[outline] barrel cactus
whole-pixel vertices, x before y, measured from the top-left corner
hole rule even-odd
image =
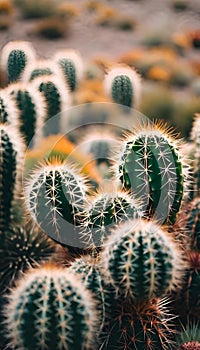
[[[55,53],[54,60],[59,66],[61,68],[65,78],[66,82],[69,86],[71,91],[73,91],[76,89],[79,82],[82,79],[84,71],[84,68],[82,59],[78,51],[72,50],[62,50]]]
[[[180,209],[184,196],[187,192],[188,180],[188,167],[187,162],[181,151],[181,143],[173,138],[170,134],[157,124],[149,124],[145,126],[141,125],[135,128],[133,132],[122,141],[122,150],[116,162],[116,171],[118,176],[122,183],[123,187],[132,192],[134,197],[142,201],[144,209],[148,217],[152,217],[161,223],[173,224]]]
[[[97,330],[97,314],[95,310],[95,303],[89,292],[74,274],[70,273],[65,269],[61,269],[54,266],[48,265],[38,269],[30,271],[25,276],[12,291],[9,297],[8,304],[5,309],[8,342],[12,348],[25,349],[30,350],[37,349],[46,350],[44,349],[73,350],[87,350],[94,349],[94,337]]]
[[[139,220],[133,220],[120,226],[115,228],[105,244],[106,246],[103,256],[102,262],[104,270],[108,280],[115,286],[119,293],[125,296],[130,296],[134,301],[151,299],[153,297],[162,297],[167,291],[180,288],[186,264],[182,252],[179,247],[169,234],[154,222]]]
[[[31,84],[15,83],[10,85],[6,90],[9,95],[10,95],[10,99],[14,101],[17,105],[19,111],[19,115],[20,131],[24,137],[26,145],[30,147],[38,143],[42,136],[42,127],[44,123],[46,115],[46,105],[45,100],[42,95],[42,94],[37,91]]]
[[[0,123],[6,123],[11,125],[14,127],[19,127],[19,111],[18,111],[16,103],[12,100],[6,90],[0,90]]]
[[[106,76],[104,82],[105,90],[108,94],[112,98],[114,102],[129,107],[135,108],[139,104],[141,92],[141,83],[139,74],[133,69],[127,66],[123,65],[118,65],[113,67],[112,67]]]
[[[4,46],[1,53],[1,57],[0,59],[2,70],[6,73],[8,80],[8,82],[14,82],[18,81],[21,77],[24,70],[27,66],[35,60],[35,52],[30,42],[22,41],[11,41]]]
[[[95,247],[101,247],[105,242],[106,237],[110,235],[110,230],[116,225],[125,221],[141,216],[140,208],[138,204],[126,193],[121,191],[112,191],[110,192],[101,192],[97,194],[92,198],[90,197],[84,213],[83,225],[85,234]]]
[[[80,213],[83,209],[85,202],[86,185],[84,180],[74,169],[74,168],[66,163],[53,158],[52,160],[43,164],[37,169],[33,173],[29,180],[27,181],[25,193],[27,207],[32,217],[42,228],[48,235],[61,243],[75,247],[84,243],[81,239],[79,232],[75,232],[79,221],[79,217]]]
[[[20,181],[22,174],[22,169],[23,155],[25,150],[24,148],[24,144],[21,137],[18,133],[18,130],[9,125],[4,124],[0,124],[0,233],[11,224],[13,218],[13,214],[12,210],[14,201],[21,195]]]

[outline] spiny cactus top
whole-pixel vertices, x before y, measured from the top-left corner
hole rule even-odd
[[[180,142],[176,140],[166,131],[164,131],[161,124],[148,124],[139,126],[129,135],[122,142],[122,148],[121,152],[117,157],[116,165],[118,177],[120,178],[124,188],[131,190],[134,197],[142,201],[143,207],[147,215],[162,223],[167,223],[172,224],[176,221],[176,216],[179,211],[182,201],[187,189],[188,169],[185,158],[182,155]]]
[[[61,73],[61,71],[57,64],[53,61],[49,59],[39,59],[41,60],[36,60],[31,63],[31,64],[27,66],[22,75],[22,81],[26,83],[32,81],[36,78],[40,76],[53,75],[53,74],[58,75],[56,74],[60,75]]]
[[[154,296],[159,297],[164,295],[168,291],[180,287],[182,282],[183,274],[186,264],[183,257],[183,254],[178,245],[172,239],[167,232],[155,223],[142,220],[133,220],[127,223],[122,224],[115,228],[105,244],[105,250],[103,253],[102,263],[108,279],[119,291],[123,295],[130,295],[134,300],[145,299],[149,299]]]
[[[22,77],[21,76],[25,68],[31,63],[35,60],[35,52],[30,42],[22,41],[11,41],[3,47],[1,54],[1,59],[0,59],[2,70],[6,72],[8,76],[8,81],[10,82],[14,82],[18,80]]]
[[[104,192],[96,194],[93,198],[88,198],[88,204],[84,213],[83,214],[83,225],[85,234],[95,247],[101,247],[105,242],[106,237],[110,235],[110,231],[115,225],[128,220],[141,216],[140,209],[139,205],[126,193],[121,191],[115,191],[111,192]]]
[[[85,201],[86,186],[84,180],[74,169],[74,168],[58,159],[52,159],[51,161],[43,164],[37,169],[33,173],[27,183],[25,192],[27,207],[34,220],[40,225],[45,232],[53,238],[64,244],[70,245],[77,248],[79,243],[78,236],[74,233],[75,227],[78,223],[80,213],[83,209]]]
[[[30,271],[25,276],[12,291],[9,297],[5,312],[7,329],[7,336],[12,348],[32,350],[35,349],[48,350],[89,350],[94,349],[94,339],[98,324],[97,313],[95,310],[95,303],[90,293],[79,280],[77,275],[70,273],[65,269],[61,269],[56,267],[47,265],[42,268]]]
[[[179,344],[178,350],[199,350],[200,348],[200,329],[198,323],[196,326],[195,324],[191,325],[187,324],[186,328],[177,336],[177,340],[178,346]]]
[[[41,93],[30,84],[18,83],[10,84],[6,91],[10,96],[10,100],[16,102],[19,112],[19,116],[20,130],[25,140],[27,146],[30,146],[30,143],[35,144],[39,143],[42,136],[42,127],[44,123],[46,116],[47,111],[46,110],[46,105],[45,100]]]
[[[84,71],[84,68],[82,59],[78,51],[72,50],[61,50],[57,52],[56,53],[54,57],[55,62],[57,62],[61,68],[64,74],[65,79],[69,86],[71,91],[73,91],[77,88],[78,82],[82,79]]]
[[[0,124],[0,232],[6,227],[7,229],[10,224],[12,217],[12,205],[14,200],[21,195],[21,191],[20,182],[22,174],[22,166],[24,151],[24,144],[22,138],[18,133],[18,130],[9,125],[4,124]]]
[[[0,90],[0,123],[6,123],[11,125],[16,128],[19,127],[19,111],[18,111],[16,103],[10,98],[9,94],[5,88],[4,90]]]
[[[135,70],[125,65],[117,65],[110,69],[110,70],[105,77],[104,85],[107,93],[112,97],[113,101],[124,106],[136,108],[138,104],[140,99],[141,91],[141,85],[139,73],[138,75]]]
[[[54,251],[54,247],[51,241],[43,234],[41,232],[17,227],[13,227],[9,230],[6,230],[5,234],[0,236],[0,279],[1,281],[0,290],[7,290],[12,286],[16,279],[28,269],[32,266],[38,266],[38,264],[50,258]]]

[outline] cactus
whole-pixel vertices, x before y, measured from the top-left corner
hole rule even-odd
[[[118,315],[117,315],[111,319],[107,331],[107,335],[104,340],[101,349],[104,350],[144,350],[165,350],[174,349],[174,328],[172,324],[173,315],[169,311],[169,306],[168,308],[169,300],[166,298],[162,299],[153,299],[147,302],[142,302],[133,307],[128,301],[118,305]]]
[[[85,198],[86,187],[83,179],[72,167],[58,159],[52,159],[52,160],[41,165],[39,169],[35,170],[27,183],[25,192],[27,207],[33,219],[53,238],[64,244],[76,247],[82,242],[76,232],[75,234],[75,227],[79,222],[79,217],[80,213],[83,209]]]
[[[135,108],[138,104],[140,99],[141,91],[141,87],[140,76],[136,72],[136,71],[127,66],[123,65],[117,65],[112,68],[105,77],[104,83],[105,91],[112,97],[113,101],[119,104],[129,107]]]
[[[35,60],[35,52],[32,46],[29,42],[23,41],[11,41],[3,47],[1,54],[1,60],[0,58],[2,70],[7,73],[9,83],[10,82],[15,82],[19,80],[26,67]]]
[[[119,225],[110,236],[105,244],[106,246],[103,256],[102,264],[108,280],[116,287],[120,294],[131,297],[134,301],[148,299],[154,297],[162,297],[167,291],[180,288],[186,263],[183,257],[183,254],[178,245],[173,240],[168,233],[155,223],[142,220],[133,220],[129,222]]]
[[[22,173],[22,165],[24,150],[24,144],[16,129],[8,125],[4,124],[0,124],[0,233],[11,224],[13,216],[12,209],[13,204],[16,199],[19,198],[19,194],[21,193],[20,185],[20,181]]]
[[[56,52],[56,53],[54,57],[55,62],[60,66],[64,74],[65,80],[66,78],[66,83],[68,84],[71,91],[73,91],[77,88],[78,82],[82,79],[84,70],[82,58],[78,52],[74,50],[63,50]]]
[[[23,136],[25,140],[26,146],[31,146],[36,144],[40,141],[42,134],[42,127],[45,120],[46,114],[46,106],[45,101],[43,97],[35,88],[31,86],[31,84],[16,83],[12,84],[6,89],[11,98],[16,102],[19,111],[20,131]]]
[[[0,291],[4,290],[4,291],[11,287],[17,278],[27,270],[28,268],[36,266],[43,261],[47,260],[54,253],[54,248],[52,244],[41,232],[37,232],[32,229],[30,230],[18,227],[13,228],[6,231],[4,235],[0,235],[0,276],[1,284]]]
[[[17,287],[13,289],[9,297],[9,302],[5,309],[6,322],[7,328],[7,336],[12,348],[26,349],[28,350],[39,349],[44,350],[49,349],[66,350],[89,350],[94,348],[93,340],[97,329],[97,314],[95,310],[95,303],[90,294],[84,287],[84,285],[78,280],[76,275],[70,273],[64,269],[49,265],[42,268],[31,271],[19,282]]]
[[[84,216],[83,224],[85,235],[91,236],[89,241],[93,242],[93,246],[100,247],[105,243],[105,238],[110,235],[110,230],[115,225],[136,217],[141,216],[139,205],[135,203],[135,202],[127,193],[118,191],[114,191],[110,193],[103,192],[96,195],[92,199],[88,200],[88,204],[85,211]]]
[[[160,125],[156,124],[151,125],[147,125],[136,128],[133,133],[128,136],[122,143],[122,151],[116,164],[118,177],[120,178],[124,188],[132,191],[134,197],[141,200],[145,211],[146,208],[146,215],[153,218],[161,223],[173,224],[181,206],[183,197],[187,193],[188,175],[188,166],[185,159],[182,154],[181,149],[181,143],[173,139],[173,136],[168,133]]]
[[[46,101],[47,105],[47,113],[46,124],[43,131],[45,136],[49,136],[51,134],[57,134],[62,131],[63,133],[63,127],[62,120],[65,116],[63,112],[69,107],[71,103],[71,99],[67,85],[64,82],[61,77],[59,78],[56,76],[48,76],[50,77],[44,76],[46,77],[40,77],[34,80],[33,85],[44,97]],[[55,117],[57,118],[52,118]]]
[[[4,90],[0,90],[0,123],[6,123],[11,125],[16,128],[19,127],[19,113],[15,102],[10,99],[8,93]]]
[[[177,342],[179,346],[178,350],[199,350],[200,348],[200,331],[199,326],[194,324],[190,326],[188,323],[186,327],[177,337]]]
[[[57,65],[51,60],[43,59],[39,60],[33,61],[33,63],[27,66],[22,75],[22,81],[25,83],[33,81],[35,78],[43,76],[60,75],[61,75],[61,71]]]
[[[194,156],[193,163],[193,170],[195,183],[194,186],[194,191],[196,195],[200,195],[200,170],[199,172],[200,166],[200,114],[196,114],[195,117],[191,133],[191,139],[193,142],[193,158]]]
[[[191,238],[191,248],[200,252],[200,198],[198,197],[188,204],[186,208],[185,219],[186,222],[185,229],[188,234]]]

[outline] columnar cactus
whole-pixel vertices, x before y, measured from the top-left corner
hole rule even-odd
[[[182,155],[180,142],[174,140],[172,136],[166,132],[162,130],[158,124],[150,124],[138,127],[126,138],[122,142],[122,150],[116,163],[118,177],[120,178],[124,188],[132,191],[134,197],[141,200],[144,208],[148,217],[152,217],[161,223],[173,224],[176,220],[176,216],[179,211],[183,198],[187,190],[188,167],[184,158]]]
[[[43,98],[42,94],[37,91],[31,84],[16,83],[10,85],[6,90],[9,95],[10,95],[10,99],[16,102],[19,112],[20,131],[24,138],[27,146],[30,146],[36,143],[38,143],[41,138],[42,134],[42,127],[44,123],[47,114],[46,107],[45,99]]]
[[[87,350],[94,349],[94,337],[97,330],[97,314],[95,310],[95,303],[89,292],[79,280],[76,275],[70,273],[65,269],[61,269],[54,266],[45,266],[42,268],[31,271],[19,282],[17,287],[13,289],[9,297],[9,301],[5,311],[7,330],[7,335],[11,348],[25,349],[29,350],[38,349],[44,350],[49,349],[66,350]]]
[[[183,331],[178,335],[177,340],[178,346],[179,344],[178,350],[199,350],[200,348],[200,330],[198,325],[191,325],[191,327],[188,323],[185,330],[184,328]]]
[[[61,71],[58,66],[53,60],[41,59],[40,60],[36,60],[31,63],[33,64],[28,65],[24,71],[21,78],[23,79],[21,80],[25,83],[32,81],[36,78],[41,76],[52,75],[60,75],[61,73]]]
[[[129,107],[135,108],[138,104],[140,99],[141,91],[141,83],[139,74],[133,69],[127,66],[123,65],[117,65],[110,69],[110,70],[106,76],[104,82],[105,90],[108,94],[112,98],[114,102]]]
[[[43,76],[45,77],[40,77],[34,80],[32,84],[44,97],[46,101],[47,107],[47,116],[45,121],[48,122],[44,126],[43,132],[45,136],[52,134],[57,134],[62,131],[66,131],[62,127],[64,123],[62,119],[66,117],[65,113],[60,113],[65,111],[71,104],[71,99],[68,87],[63,80],[62,77],[54,76]],[[52,118],[55,117],[57,118]]]
[[[174,331],[172,323],[173,316],[170,312],[168,307],[169,301],[166,297],[162,299],[153,299],[149,301],[140,303],[135,306],[127,302],[118,305],[118,315],[112,318],[106,331],[107,335],[103,338],[105,338],[101,348],[103,350],[145,350],[167,350],[174,349],[174,345],[173,335]]]
[[[4,235],[0,235],[0,278],[1,282],[0,291],[7,290],[12,286],[16,279],[28,269],[32,266],[32,267],[36,266],[40,263],[50,258],[54,251],[54,247],[51,241],[47,239],[45,235],[38,231],[38,232],[31,229],[30,230],[18,227],[12,227],[12,229],[6,231]]]
[[[22,173],[22,166],[24,150],[24,144],[21,138],[16,129],[8,125],[4,124],[0,124],[0,233],[6,228],[8,228],[12,220],[12,208],[14,200],[18,198],[21,193],[20,185],[20,181]]]
[[[84,68],[82,59],[78,51],[72,50],[62,50],[55,53],[54,60],[61,68],[67,83],[69,86],[71,91],[73,91],[76,89],[79,82],[82,79],[84,71]]]
[[[162,297],[167,291],[176,289],[180,287],[182,280],[183,274],[186,264],[181,250],[169,235],[169,234],[154,222],[132,220],[130,222],[123,224],[116,228],[106,243],[105,251],[103,253],[102,263],[108,280],[116,287],[120,294],[131,297],[134,301],[148,299],[154,297]]]
[[[21,77],[24,70],[27,66],[35,60],[35,52],[31,44],[31,43],[24,41],[11,41],[3,47],[0,60],[2,69],[7,75],[9,83],[10,82],[14,82],[18,81]]]
[[[200,252],[200,197],[198,197],[188,204],[186,208],[187,212],[185,214],[185,223],[186,221],[185,229],[187,233],[191,238],[191,248]]]
[[[10,100],[9,94],[5,91],[7,90],[0,90],[0,123],[6,123],[11,125],[14,127],[19,127],[19,111],[18,111],[16,103],[11,99]]]
[[[82,243],[77,231],[75,234],[75,226],[78,225],[80,212],[83,210],[85,199],[86,186],[83,179],[71,166],[56,159],[52,159],[50,162],[46,162],[46,164],[42,164],[40,168],[35,170],[29,180],[28,180],[25,193],[27,206],[28,210],[33,218],[42,228],[48,234],[53,238],[64,244],[73,246],[74,247],[81,247],[77,245]]]
[[[84,214],[83,224],[84,230],[86,236],[91,236],[89,240],[93,243],[94,246],[98,247],[102,246],[105,242],[106,237],[110,235],[110,231],[115,225],[136,217],[141,216],[140,209],[139,205],[126,193],[121,191],[114,191],[109,193],[104,192],[96,194],[92,199],[90,198],[86,207]]]

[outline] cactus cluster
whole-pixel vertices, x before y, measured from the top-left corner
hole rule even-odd
[[[114,128],[109,133],[101,126],[99,133],[87,125],[93,111],[88,109],[88,113],[81,116],[86,123],[81,131],[77,130],[69,135],[70,141],[65,138],[65,127],[78,117],[75,112],[70,115],[68,109],[76,100],[75,96],[84,73],[84,67],[80,54],[72,50],[59,50],[51,60],[39,59],[29,43],[10,43],[4,47],[0,56],[1,67],[11,85],[0,90],[0,305],[0,348],[4,350],[12,349],[31,350],[146,350],[199,349],[198,323],[200,318],[200,221],[199,182],[199,114],[195,119],[190,141],[193,151],[193,160],[191,170],[187,157],[183,154],[182,143],[159,123],[138,121],[133,126],[128,136],[122,137],[123,130]],[[140,96],[141,80],[135,70],[125,66],[112,66],[101,83],[111,100],[119,105],[120,114],[125,106],[127,120],[132,121],[132,107],[137,107]],[[25,161],[24,171],[25,189],[22,188],[22,171],[26,145],[28,148],[27,156],[44,154],[42,162],[37,162],[31,174]],[[82,174],[86,170],[72,164],[66,156],[70,155],[85,168],[90,164],[98,178],[95,189],[87,184],[93,180],[92,175],[87,180]],[[61,156],[52,156],[52,142],[58,143],[56,150]],[[192,200],[186,193],[194,186]],[[60,137],[59,143],[52,134]],[[48,147],[43,153],[43,143]],[[65,253],[60,259],[61,249]],[[186,331],[182,332],[181,323]]]

